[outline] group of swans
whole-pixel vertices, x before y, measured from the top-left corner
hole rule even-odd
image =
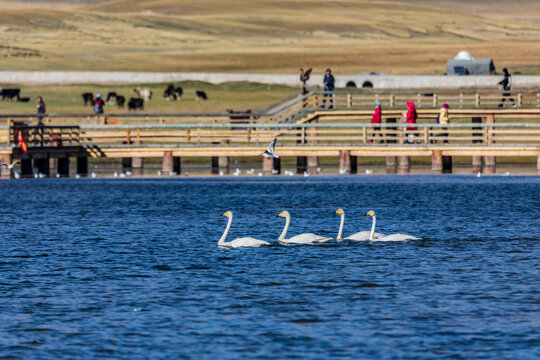
[[[396,234],[386,235],[375,232],[376,220],[376,216],[374,211],[369,211],[366,216],[372,216],[372,225],[370,231],[361,231],[344,238],[342,236],[345,217],[344,210],[339,209],[334,213],[341,216],[340,225],[336,241],[340,242],[344,240],[355,241],[397,241],[420,240],[420,238],[405,234]],[[300,234],[289,238],[286,238],[290,222],[290,215],[288,211],[283,211],[276,217],[284,217],[286,220],[284,228],[278,239],[279,244],[318,244],[332,241],[333,237],[326,237],[311,233]],[[238,238],[229,242],[225,241],[231,226],[233,218],[233,211],[228,211],[221,215],[227,217],[228,222],[224,232],[218,242],[218,246],[223,247],[230,247],[234,248],[243,247],[255,247],[271,245],[271,243],[251,237],[246,237]]]

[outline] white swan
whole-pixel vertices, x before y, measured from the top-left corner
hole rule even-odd
[[[341,217],[340,225],[337,237],[336,236],[336,241],[348,240],[353,241],[365,241],[369,240],[371,231],[361,231],[351,235],[343,239],[342,234],[344,224],[345,216],[344,210],[339,209],[334,213],[340,215]],[[385,236],[384,234],[374,232],[375,224],[374,220],[372,226],[372,230],[374,233],[374,239],[378,239]]]
[[[333,239],[330,237],[325,237],[317,235],[313,233],[306,233],[294,236],[288,239],[285,238],[290,224],[290,214],[286,211],[282,211],[277,217],[286,217],[286,222],[283,231],[278,239],[279,242],[283,244],[309,244],[322,243],[327,242]]]
[[[228,217],[228,223],[224,232],[222,236],[218,242],[218,246],[223,247],[230,247],[234,248],[243,247],[255,247],[267,245],[271,245],[270,243],[265,241],[256,239],[251,237],[246,237],[238,238],[234,240],[229,242],[224,242],[227,236],[231,226],[233,217],[233,214],[230,210],[221,215],[227,217]]]
[[[380,238],[376,238],[375,235],[375,230],[376,216],[374,211],[370,210],[366,215],[367,216],[371,216],[373,220],[372,225],[372,226],[369,238],[370,241],[400,241],[417,240],[421,240],[421,238],[418,238],[411,235],[403,234],[400,233],[384,236]]]

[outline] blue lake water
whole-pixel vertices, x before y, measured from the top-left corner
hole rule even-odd
[[[347,176],[307,178],[155,179],[32,179],[0,181],[2,232],[0,236],[0,358],[102,358],[315,359],[407,359],[430,358],[480,359],[539,359],[540,351],[540,177],[404,176]],[[378,230],[386,233],[403,232],[422,237],[422,241],[391,243],[332,243],[312,246],[276,246],[242,249],[220,249],[216,244],[227,223],[221,213],[231,209],[235,215],[229,238],[252,236],[275,242],[285,222],[275,216],[284,209],[291,213],[290,235],[306,232],[335,236],[340,222],[334,211],[341,206],[346,212],[344,236],[370,227],[371,219],[363,215],[370,209],[377,212]]]

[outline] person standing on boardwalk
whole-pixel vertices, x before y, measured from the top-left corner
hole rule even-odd
[[[42,126],[43,124],[42,119],[43,121],[43,117],[42,115],[46,113],[46,105],[43,100],[42,96],[38,96],[37,99],[37,105],[36,107],[38,116],[37,117],[38,122],[37,124],[38,126]]]
[[[448,112],[449,105],[445,103],[441,109],[439,114],[438,119],[439,124],[448,125],[449,121],[449,117]],[[448,128],[446,126],[441,128],[443,131],[441,134],[442,137],[448,137],[448,131],[447,133]],[[447,143],[449,143],[448,142],[447,138],[442,142]]]
[[[105,104],[105,103],[102,98],[100,93],[99,92],[96,96],[96,98],[93,103],[93,110],[96,115],[102,114],[103,112],[103,107]]]
[[[382,114],[381,103],[377,100],[375,110],[372,116],[371,124],[381,124],[382,120]],[[374,125],[373,130],[374,138],[377,134],[381,137],[384,137],[381,133],[381,129],[379,126],[375,126]],[[369,142],[370,144],[374,141],[370,140]],[[381,143],[384,143],[384,140],[381,140]]]
[[[417,116],[416,108],[414,102],[411,101],[407,103],[408,109],[405,119],[407,124],[416,124]],[[414,134],[410,133],[406,136],[409,138],[408,142],[413,144]],[[412,126],[408,126],[407,128],[406,126],[406,131],[416,131],[417,127]]]
[[[502,90],[503,96],[499,105],[500,108],[504,107],[504,103],[507,97],[509,98],[509,99],[512,103],[512,107],[516,107],[516,105],[514,99],[509,96],[511,96],[510,92],[512,83],[512,79],[511,76],[506,68],[503,69],[503,73],[504,77],[503,80],[498,83],[498,85],[502,87]]]
[[[333,101],[333,94],[327,92],[331,92],[334,91],[335,87],[335,80],[330,68],[327,68],[326,71],[325,76],[323,81],[325,94],[323,96],[323,104],[322,104],[321,108],[325,108],[326,104],[326,98],[329,97],[329,103],[330,101],[329,109],[333,109],[334,106]]]

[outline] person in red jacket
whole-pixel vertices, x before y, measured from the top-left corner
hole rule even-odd
[[[416,124],[417,116],[416,108],[414,102],[411,101],[407,103],[408,109],[406,116],[406,120],[407,124]],[[412,126],[408,126],[407,128],[406,126],[406,131],[416,131],[417,127]],[[408,136],[409,140],[408,141],[409,143],[413,143],[413,140],[414,136],[411,132]]]
[[[382,114],[381,103],[377,100],[375,110],[372,116],[371,124],[381,124]],[[384,137],[381,133],[381,128],[378,126],[374,126],[373,129],[374,136],[378,135],[377,134],[381,137]],[[370,140],[369,142],[370,144],[374,141]],[[381,143],[384,143],[384,140],[381,140]]]

